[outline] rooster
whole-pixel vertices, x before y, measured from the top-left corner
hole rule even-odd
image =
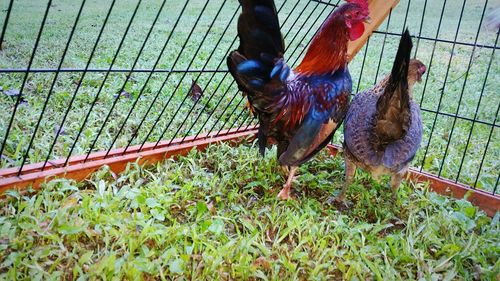
[[[401,39],[392,69],[391,74],[373,87],[356,95],[351,104],[346,117],[344,127],[344,142],[343,147],[346,166],[346,180],[343,189],[336,198],[338,202],[342,202],[346,189],[352,181],[357,167],[360,167],[369,172],[376,181],[381,174],[391,174],[391,186],[394,198],[411,161],[419,148],[422,137],[422,124],[419,106],[412,99],[412,89],[416,81],[420,82],[426,68],[422,62],[416,59],[409,59],[413,43],[407,29]]]
[[[229,70],[241,90],[247,95],[250,107],[259,120],[258,141],[260,153],[263,155],[269,144],[276,143],[278,162],[288,170],[288,178],[278,197],[282,199],[289,199],[291,184],[298,166],[309,160],[319,151],[329,143],[346,114],[352,88],[352,82],[347,66],[348,59],[347,54],[348,40],[354,41],[362,35],[365,29],[364,22],[370,19],[367,0],[351,0],[339,7],[326,19],[313,39],[301,63],[293,71],[284,60],[285,45],[281,32],[275,5],[272,0],[240,0],[242,11],[238,23],[239,48],[229,54],[227,61]]]

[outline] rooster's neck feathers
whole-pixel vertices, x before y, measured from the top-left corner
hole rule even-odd
[[[349,39],[347,27],[340,11],[336,11],[327,19],[313,39],[308,49],[304,58],[295,70],[298,74],[305,75],[319,75],[332,73],[341,68],[345,68],[347,61],[347,44]]]

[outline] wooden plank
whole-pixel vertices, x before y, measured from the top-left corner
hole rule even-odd
[[[463,184],[454,182],[444,178],[440,178],[430,173],[422,172],[412,168],[409,171],[405,177],[415,182],[429,182],[429,186],[431,190],[442,195],[459,199],[462,199],[467,196],[466,200],[477,206],[484,211],[490,217],[494,216],[496,212],[500,212],[500,196],[493,195],[481,190],[475,189]],[[334,145],[328,145],[328,149],[332,155],[336,155],[341,151],[341,147]]]
[[[107,164],[114,173],[119,173],[124,170],[129,162],[134,162],[138,160],[139,164],[152,164],[167,158],[181,155],[185,155],[194,148],[203,150],[209,145],[224,142],[234,145],[239,144],[243,139],[255,137],[257,130],[253,129],[238,132],[234,131],[224,135],[215,137],[211,135],[205,138],[201,139],[192,140],[188,142],[179,143],[167,146],[168,141],[161,147],[153,148],[154,144],[148,144],[149,150],[132,151],[120,156],[120,152],[123,153],[123,149],[118,149],[113,152],[113,157],[103,158],[103,152],[96,153],[92,159],[85,162],[83,162],[84,157],[79,156],[75,159],[82,159],[65,167],[52,168],[44,171],[38,170],[32,170],[19,176],[13,175],[8,177],[0,178],[0,194],[9,189],[16,188],[22,190],[29,186],[35,188],[39,188],[41,184],[49,180],[62,177],[79,181],[83,180],[103,166]]]
[[[349,61],[352,60],[359,51],[365,44],[371,35],[383,22],[388,15],[391,10],[396,7],[400,0],[369,0],[369,4],[370,16],[373,22],[369,23],[365,23],[365,31],[361,37],[354,41],[349,41],[348,50],[348,55]]]

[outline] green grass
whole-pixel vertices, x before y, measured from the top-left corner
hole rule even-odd
[[[343,161],[324,152],[300,169],[300,176],[294,185],[294,201],[281,201],[276,198],[283,181],[272,151],[264,158],[259,157],[255,145],[243,145],[237,148],[222,144],[208,147],[205,153],[193,151],[187,156],[144,167],[132,163],[122,175],[115,175],[105,167],[84,182],[77,183],[64,179],[54,180],[44,185],[41,191],[22,194],[10,190],[0,204],[0,278],[10,280],[85,279],[148,280],[157,279],[232,280],[237,279],[264,280],[496,280],[500,275],[500,234],[499,213],[492,219],[466,201],[449,199],[428,191],[424,184],[404,183],[398,193],[397,202],[392,201],[387,178],[380,185],[359,171],[356,180],[347,193],[347,199],[352,206],[349,210],[340,211],[326,202],[329,197],[339,192],[343,177]]]
[[[181,105],[192,80],[198,78],[198,73],[153,74],[113,147],[124,147],[136,132],[132,144],[157,140],[165,129],[164,139],[207,132],[213,127],[215,131],[248,122],[246,111],[236,120],[244,104],[239,95],[231,102],[237,91],[231,77],[217,72],[211,82],[212,73],[204,72],[199,77],[199,83],[206,92],[190,114],[189,110],[195,103],[189,98]],[[438,42],[426,83],[416,86],[415,96],[424,109],[473,118],[489,123],[497,119],[496,112],[500,99],[498,92],[500,77],[499,59],[491,58],[492,49],[477,47],[472,54],[472,47],[456,45],[446,83],[445,78],[452,45]],[[210,1],[188,41],[189,34],[206,1],[191,0],[173,33],[172,28],[185,2],[177,1],[167,3],[136,65],[137,70],[152,68],[168,36],[172,33],[170,41],[158,64],[159,69],[202,69],[207,62],[206,69],[225,69],[225,52],[236,47],[232,42],[236,31],[236,20],[232,21],[219,46],[215,46],[238,6],[237,1],[227,1],[215,21],[204,43],[201,42],[223,1],[219,0]],[[442,166],[441,175],[473,185],[480,170],[477,187],[490,191],[494,190],[500,168],[500,129],[473,122],[438,114],[431,138],[431,130],[436,114],[424,111],[424,136],[421,149],[413,163],[417,167],[437,174]],[[28,163],[44,161],[79,81],[82,83],[50,158],[54,159],[67,156],[86,115],[104,79],[104,73],[88,73],[82,81],[81,73],[60,73],[28,156]],[[55,75],[42,73],[29,75],[24,91],[25,102],[19,107],[0,163],[0,167],[20,166]],[[0,68],[26,68],[46,5],[45,1],[16,0],[0,55]],[[288,0],[279,15],[289,48],[286,54],[289,64],[296,65],[308,40],[332,8],[315,2],[301,1],[294,10],[295,1]],[[69,0],[53,1],[32,67],[37,68],[57,68],[80,4]],[[63,68],[84,68],[111,1],[88,0],[63,64]],[[350,65],[355,88],[360,81],[360,89],[366,89],[390,70],[399,38],[395,36],[387,36],[379,71],[376,75],[384,39],[384,34],[373,34],[368,50],[363,49]],[[137,2],[133,0],[117,1],[91,63],[90,68],[108,69]],[[112,72],[107,79],[72,154],[79,155],[88,151],[126,78],[125,74]],[[143,1],[114,64],[114,69],[131,68],[162,1]],[[124,87],[130,96],[125,95],[120,98],[93,150],[108,149],[145,83],[148,73],[134,73]],[[4,138],[15,100],[4,94],[7,90],[20,88],[24,74],[1,73],[0,78],[0,110],[6,114],[0,114],[0,141]],[[468,0],[456,40],[473,44],[478,28],[484,0]],[[445,8],[439,39],[454,40],[462,3],[449,2]],[[421,36],[435,37],[443,1],[428,1]],[[391,16],[390,24],[384,23],[379,30],[401,33],[408,1],[401,1]],[[411,1],[407,25],[413,34],[419,33],[424,0]],[[433,46],[432,41],[419,40],[417,56],[429,67]],[[478,44],[493,45],[496,33],[480,29]],[[492,63],[480,105],[478,103],[485,77],[485,71],[491,59]],[[140,123],[158,92],[159,96],[140,128]],[[465,75],[471,54],[474,58],[469,74]],[[360,79],[361,65],[366,51],[366,62]],[[336,134],[335,143],[341,142],[342,134]],[[0,23],[4,21],[5,11],[0,13]],[[472,129],[471,140],[466,147],[466,141]],[[494,2],[490,1],[486,12],[491,10]],[[160,112],[166,107],[165,113],[159,118]],[[5,0],[0,8],[7,9]],[[168,76],[165,86],[160,90],[162,84]],[[277,1],[278,8],[284,1]],[[201,44],[200,52],[194,53]],[[152,128],[158,117],[158,124]]]

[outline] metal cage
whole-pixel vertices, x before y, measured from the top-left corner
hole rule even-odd
[[[2,113],[0,119],[1,170],[11,168],[20,176],[29,164],[39,163],[37,167],[43,171],[48,166],[64,167],[72,156],[79,155],[86,161],[93,152],[102,151],[104,159],[116,148],[124,148],[123,154],[133,146],[140,152],[146,146],[181,144],[188,139],[195,140],[203,135],[218,135],[253,129],[257,123],[246,108],[245,97],[239,93],[225,63],[227,53],[237,47],[236,23],[240,8],[236,0],[217,0],[150,1],[142,0],[51,0],[45,1],[9,0],[0,2],[0,48],[0,96]],[[498,29],[487,30],[484,23],[494,3],[487,0],[434,1],[422,0],[402,0],[350,64],[355,92],[369,87],[389,72],[402,31],[407,26],[414,37],[414,55],[424,62],[428,69],[421,84],[416,87],[414,97],[421,105],[424,124],[424,136],[421,148],[413,164],[417,169],[480,189],[493,195],[497,194],[500,175],[500,131],[497,122],[500,105],[500,65],[494,54],[498,49]],[[280,0],[276,3],[286,44],[286,59],[293,66],[297,64],[318,27],[340,1],[300,0]],[[343,137],[338,133],[333,141],[338,144]]]

